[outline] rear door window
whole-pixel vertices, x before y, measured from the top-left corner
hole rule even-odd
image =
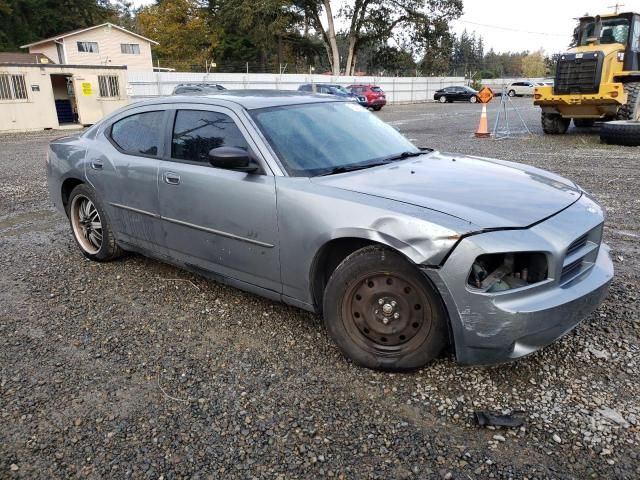
[[[242,133],[232,118],[225,114],[217,112],[200,110],[179,110],[176,115],[172,136],[171,157],[176,159],[205,164],[209,164],[209,150],[220,147],[237,147],[249,151],[249,146]]]
[[[152,111],[132,115],[116,122],[112,125],[110,135],[111,140],[125,153],[135,155],[158,156],[162,142],[164,122],[164,111]]]

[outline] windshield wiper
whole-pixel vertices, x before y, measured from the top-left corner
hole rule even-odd
[[[384,165],[395,161],[423,155],[432,150],[427,151],[413,152],[407,151],[384,158],[376,162],[357,165],[338,166],[318,176],[324,176],[348,172],[365,169],[372,167]]]
[[[383,165],[388,162],[378,162],[374,163],[370,163],[362,165],[355,165],[339,166],[335,167],[328,171],[319,175],[320,176],[324,176],[342,173],[355,171],[365,169],[376,166]]]
[[[419,156],[423,155],[428,152],[421,151],[417,152],[412,152],[406,151],[399,154],[390,156],[385,158],[385,162],[389,162],[406,159],[407,158]]]

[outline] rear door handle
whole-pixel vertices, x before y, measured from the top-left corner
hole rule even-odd
[[[163,174],[164,182],[170,185],[179,185],[180,183],[180,177],[178,174],[171,172],[166,172]]]
[[[92,161],[91,164],[91,168],[95,170],[102,170],[103,168],[103,163],[100,161]]]

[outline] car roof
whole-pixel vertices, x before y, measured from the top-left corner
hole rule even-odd
[[[281,106],[328,102],[342,102],[341,97],[295,91],[281,90],[249,90],[227,90],[205,95],[185,95],[166,97],[161,97],[130,104],[131,107],[163,104],[182,103],[195,103],[200,104],[223,105],[231,103],[238,105],[248,110]]]

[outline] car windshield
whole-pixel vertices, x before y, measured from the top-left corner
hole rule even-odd
[[[363,168],[381,164],[387,159],[406,152],[417,153],[421,151],[393,128],[357,104],[349,102],[327,102],[290,106],[275,107],[251,111],[252,116],[290,175],[295,176],[317,176],[348,169]]]
[[[331,86],[331,88],[335,90],[337,92],[344,94],[349,94],[345,87],[333,85],[335,86]]]
[[[627,18],[621,17],[611,18],[602,19],[602,23],[599,42],[601,44],[606,44],[619,43],[626,44],[629,32],[629,22]],[[578,28],[579,47],[587,45],[588,41],[595,36],[596,24],[594,19],[589,21],[583,21]]]

